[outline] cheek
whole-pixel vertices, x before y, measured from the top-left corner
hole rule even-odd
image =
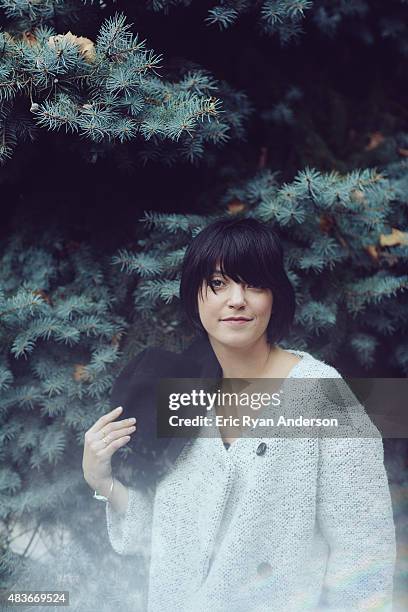
[[[213,302],[211,299],[212,292],[207,290],[207,295],[204,289],[202,296],[199,293],[198,298],[198,310],[201,321],[204,322],[210,317],[211,317],[214,306]]]
[[[206,314],[205,304],[204,306],[203,303],[199,298],[198,303],[198,311],[201,321],[205,320]]]
[[[267,296],[263,296],[263,298],[259,303],[259,313],[262,317],[263,316],[269,320],[270,317],[272,312],[272,308],[273,300],[271,294],[270,296],[266,295]]]

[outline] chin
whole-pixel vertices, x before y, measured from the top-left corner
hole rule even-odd
[[[213,338],[217,342],[225,346],[237,348],[244,348],[254,343],[257,339],[253,333],[249,334],[241,333],[237,333],[233,331],[232,333],[219,334],[212,336],[208,336]]]

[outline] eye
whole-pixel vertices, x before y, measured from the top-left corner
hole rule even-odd
[[[212,288],[214,289],[221,288],[224,284],[225,286],[225,282],[220,279],[211,279],[208,281],[208,285]]]
[[[247,284],[247,287],[250,288],[258,290],[264,290],[265,288],[261,286],[257,285],[253,285]]]

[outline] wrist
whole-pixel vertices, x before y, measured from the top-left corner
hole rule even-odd
[[[110,498],[112,494],[114,482],[114,478],[113,475],[107,479],[100,481],[93,487],[97,494],[101,495],[105,497]]]

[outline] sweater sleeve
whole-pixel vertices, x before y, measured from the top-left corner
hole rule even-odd
[[[387,477],[383,461],[383,446],[381,438],[327,438],[320,440],[321,449],[317,492],[317,521],[330,549],[324,585],[322,610],[341,612],[353,612],[361,610],[377,610],[383,612],[392,612],[393,577],[396,553],[395,536],[392,507]]]
[[[118,554],[127,555],[142,554],[146,556],[150,555],[152,521],[153,509],[153,500],[152,495],[144,491],[138,490],[128,487],[128,505],[125,514],[121,514],[115,511],[109,502],[106,505],[106,517],[108,534],[110,542],[113,548]]]

